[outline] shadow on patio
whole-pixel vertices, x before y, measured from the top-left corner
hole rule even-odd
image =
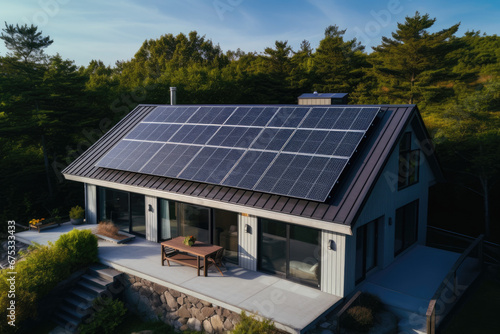
[[[273,320],[279,328],[292,332],[300,333],[320,316],[334,307],[342,298],[322,292],[318,290],[262,273],[248,270],[234,265],[228,265],[223,277],[213,269],[208,271],[208,277],[196,276],[196,269],[172,263],[170,267],[161,265],[161,247],[159,243],[151,242],[141,238],[136,238],[132,242],[125,244],[115,244],[99,239],[99,258],[101,262],[116,269],[145,279],[212,303],[238,313],[244,310]],[[64,224],[59,227],[40,232],[30,231],[15,233],[18,240],[29,244],[33,242],[45,244],[50,241],[54,242],[60,235],[75,228],[84,229],[95,227],[95,225],[85,225],[75,226],[68,224]]]

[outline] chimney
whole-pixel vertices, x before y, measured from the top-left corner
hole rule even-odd
[[[301,105],[346,105],[348,102],[348,93],[319,93],[315,91],[314,93],[305,93],[298,97],[298,104]]]
[[[170,87],[170,103],[171,105],[175,105],[177,104],[176,99],[176,87]]]

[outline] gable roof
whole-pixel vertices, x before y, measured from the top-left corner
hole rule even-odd
[[[94,184],[111,186],[118,185],[135,187],[152,190],[171,196],[188,197],[211,202],[222,202],[240,207],[242,212],[252,209],[303,218],[309,221],[341,224],[348,227],[354,222],[356,217],[383,169],[401,134],[409,123],[413,122],[419,128],[418,135],[429,138],[416,107],[412,105],[393,106],[389,105],[365,106],[380,108],[381,114],[348,168],[341,176],[331,199],[322,202],[257,191],[162,176],[149,175],[135,172],[99,167],[95,165],[144,119],[160,105],[140,105],[130,113],[62,172],[66,179]],[[427,157],[437,177],[442,176],[435,156],[432,152]]]

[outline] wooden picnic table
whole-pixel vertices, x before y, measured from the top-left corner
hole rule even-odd
[[[192,246],[188,246],[183,243],[184,237],[180,236],[161,243],[162,261],[162,266],[164,266],[165,259],[170,267],[169,261],[173,261],[185,265],[197,268],[197,275],[200,276],[201,262],[200,260],[203,259],[203,264],[204,276],[207,277],[208,262],[208,258],[213,255],[223,247],[219,246],[197,241]],[[167,249],[172,249],[178,251],[170,256],[166,253]]]

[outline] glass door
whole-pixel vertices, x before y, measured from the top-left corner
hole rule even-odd
[[[144,236],[146,235],[145,212],[145,199],[144,195],[134,194],[136,193],[130,193],[130,207],[131,215],[130,232]]]
[[[213,239],[213,244],[224,247],[224,256],[227,261],[238,264],[238,213],[217,209],[213,209],[214,224]]]
[[[178,219],[178,229],[181,236],[194,236],[198,240],[204,242],[210,243],[210,235],[209,231],[210,221],[210,209],[205,207],[182,203],[178,203],[178,215],[180,219]]]

